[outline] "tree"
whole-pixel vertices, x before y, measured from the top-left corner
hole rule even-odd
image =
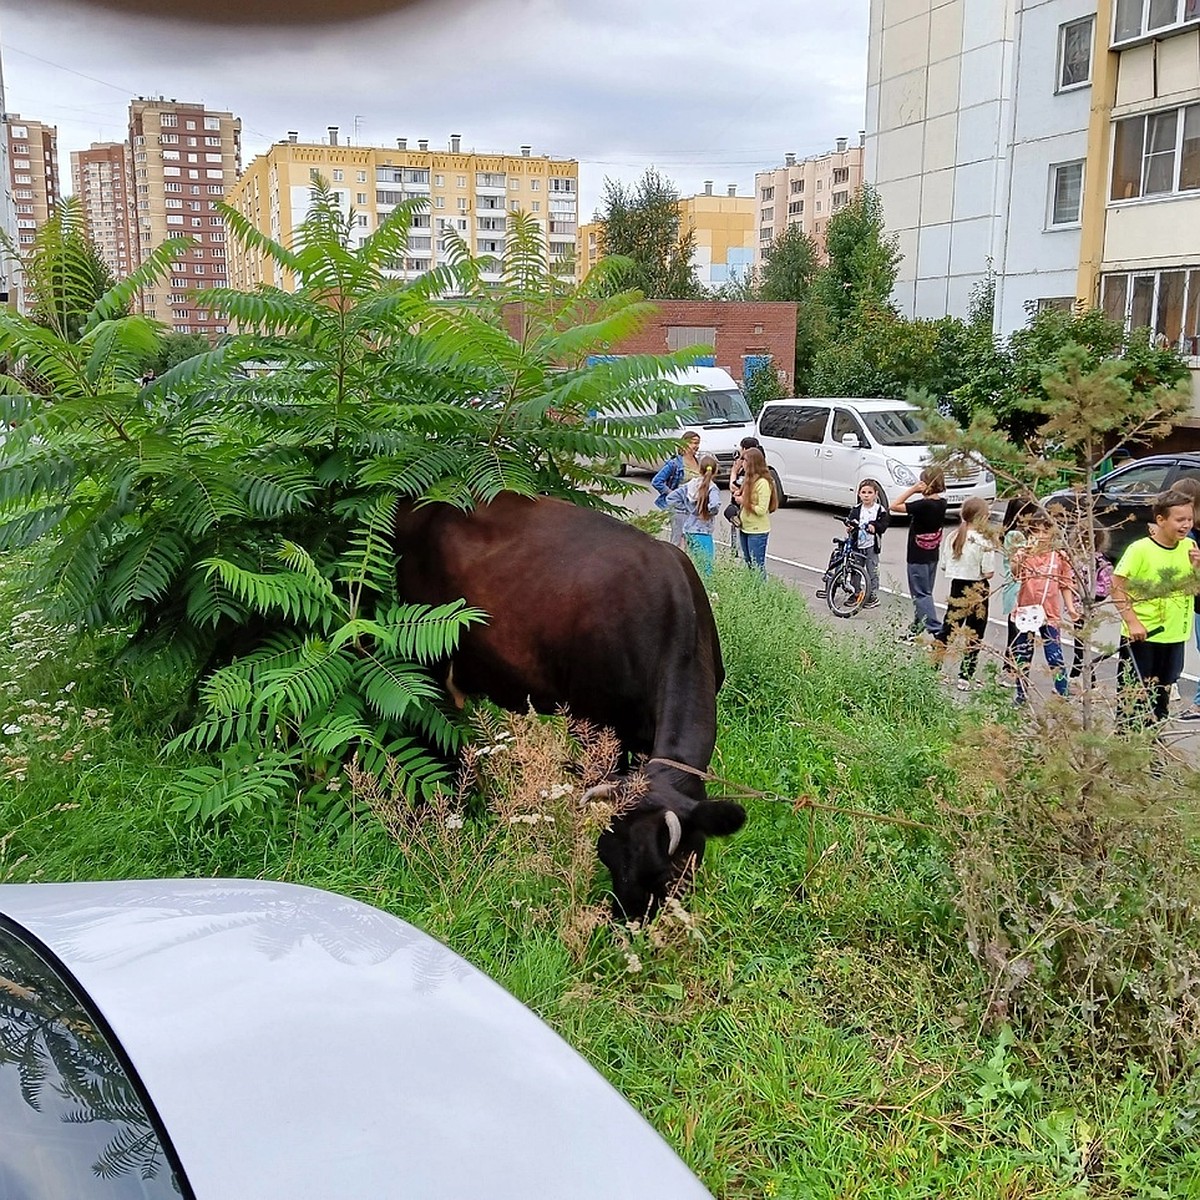
[[[0,451],[0,551],[39,546],[26,586],[31,604],[82,633],[120,628],[129,635],[119,661],[141,679],[166,677],[194,700],[196,722],[172,745],[213,755],[217,764],[181,770],[177,790],[184,812],[203,817],[305,796],[329,804],[319,781],[355,755],[372,770],[390,754],[407,795],[428,794],[446,778],[445,753],[463,736],[439,705],[443,690],[428,668],[447,657],[476,614],[457,603],[435,610],[398,602],[392,553],[392,512],[405,497],[442,501],[466,508],[506,490],[611,507],[602,495],[622,488],[602,464],[658,455],[658,401],[678,390],[664,378],[693,355],[635,356],[587,365],[588,356],[633,334],[653,312],[636,294],[594,295],[608,288],[610,270],[601,263],[588,287],[568,289],[546,265],[541,231],[531,216],[512,216],[499,290],[482,279],[483,268],[458,241],[449,264],[406,284],[391,278],[390,266],[405,250],[416,201],[400,206],[358,247],[333,193],[318,181],[309,214],[291,248],[265,237],[234,209],[222,209],[231,234],[265,253],[297,280],[296,291],[212,289],[200,295],[206,308],[228,314],[244,332],[174,367],[148,388],[138,386],[142,360],[157,348],[157,330],[143,316],[116,316],[134,292],[168,271],[181,247],[168,242],[138,272],[93,303],[76,344],[13,313],[0,313],[0,349],[17,367],[0,381],[0,418],[10,427]],[[519,329],[509,332],[504,305],[521,301]],[[634,404],[651,415],[610,416]],[[30,373],[49,384],[45,392],[27,386]]]
[[[167,331],[162,336],[159,347],[155,354],[143,364],[144,369],[152,371],[156,375],[162,375],[195,355],[204,353],[211,349],[211,342],[202,334],[186,334]]]
[[[829,219],[826,235],[827,263],[817,279],[815,293],[823,308],[832,338],[838,337],[850,320],[868,309],[888,308],[901,256],[895,236],[886,236],[882,204],[878,193],[870,184],[864,184],[847,205]]]
[[[34,322],[52,331],[59,337],[72,342],[78,341],[93,305],[113,287],[114,280],[97,247],[87,234],[81,202],[73,196],[59,201],[51,215],[36,231],[32,245],[23,252],[3,234],[5,246],[10,256],[19,263]],[[123,311],[128,311],[131,298],[126,298]]]
[[[682,227],[678,190],[673,183],[651,167],[635,185],[627,186],[618,180],[606,179],[601,208],[594,216],[601,225],[601,252],[603,256],[619,256],[628,262],[626,269],[611,286],[635,288],[651,299],[688,299],[700,297],[703,293],[691,262],[696,242],[694,229]]]
[[[771,301],[791,301],[797,303],[797,329],[793,375],[798,395],[810,390],[811,369],[821,341],[824,322],[822,311],[813,294],[813,287],[820,270],[816,243],[796,225],[788,225],[765,251],[758,298]]]

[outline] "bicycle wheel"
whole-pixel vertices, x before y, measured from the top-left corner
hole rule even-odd
[[[830,610],[835,616],[847,618],[857,614],[862,608],[867,596],[867,580],[865,570],[857,563],[849,563],[842,566],[831,578],[827,586],[827,604]]]

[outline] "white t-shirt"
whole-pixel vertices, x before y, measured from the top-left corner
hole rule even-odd
[[[883,510],[878,502],[871,506],[861,506],[859,519],[860,527],[858,533],[858,548],[874,548],[875,535],[867,530],[866,526],[877,519]]]
[[[961,556],[956,556],[953,550],[954,534],[945,537],[943,541],[942,558],[943,570],[949,580],[978,581],[994,572],[995,560],[995,550],[991,542],[977,530],[970,529]]]

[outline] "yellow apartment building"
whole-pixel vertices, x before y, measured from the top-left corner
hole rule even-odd
[[[753,197],[739,197],[732,183],[724,194],[714,193],[712,181],[706,181],[703,193],[681,198],[678,203],[681,219],[681,230],[692,229],[696,235],[692,263],[700,283],[707,287],[718,287],[745,277],[754,262],[756,203]],[[580,278],[584,277],[601,257],[603,222],[594,221],[581,226],[579,237]]]
[[[398,138],[395,148],[343,145],[336,126],[330,126],[325,143],[300,142],[296,131],[251,162],[227,200],[265,235],[288,246],[309,208],[312,183],[324,177],[345,212],[353,217],[353,234],[360,245],[400,203],[417,197],[426,203],[414,216],[405,256],[395,271],[400,278],[415,278],[446,260],[446,234],[451,231],[466,242],[474,255],[499,257],[504,253],[508,215],[519,211],[531,214],[543,229],[549,262],[563,264],[563,275],[574,275],[578,212],[578,161],[533,155],[531,146],[521,146],[519,154],[481,153],[463,149],[461,135],[451,135],[446,149],[431,149],[426,139],[409,149],[408,138]],[[250,290],[264,283],[290,291],[295,285],[289,274],[251,248],[232,247],[230,282],[234,287]],[[484,280],[498,280],[498,272],[483,272]]]

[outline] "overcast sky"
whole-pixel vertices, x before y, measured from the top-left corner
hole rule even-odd
[[[750,195],[755,170],[781,164],[786,152],[811,155],[830,149],[839,135],[855,140],[863,124],[868,2],[732,0],[429,0],[394,15],[346,24],[287,28],[217,28],[119,16],[77,0],[0,0],[0,39],[8,110],[58,126],[62,186],[69,191],[70,150],[126,137],[128,101],[135,95],[162,95],[231,111],[242,119],[244,163],[295,128],[303,141],[324,141],[328,124],[357,144],[392,145],[398,135],[444,148],[450,133],[462,133],[464,148],[515,153],[520,146],[581,161],[582,213],[590,218],[607,175],[633,181],[649,164],[660,168],[686,194],[700,191],[706,178]]]

